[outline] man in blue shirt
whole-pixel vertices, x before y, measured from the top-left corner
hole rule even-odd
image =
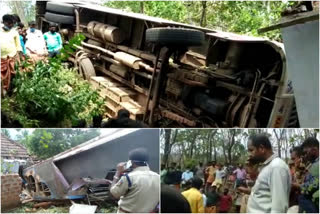
[[[185,172],[182,173],[182,177],[181,179],[183,184],[184,184],[189,181],[193,178],[193,172],[191,171],[189,166],[188,166]]]
[[[61,48],[62,50],[62,39],[60,34],[56,32],[56,26],[58,26],[54,23],[50,23],[49,26],[49,32],[47,32],[44,34],[44,38],[46,42],[49,55],[49,57],[55,57],[58,53],[59,55]]]

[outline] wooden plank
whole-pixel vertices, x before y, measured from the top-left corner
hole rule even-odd
[[[258,33],[264,33],[273,30],[281,28],[288,27],[293,25],[300,24],[311,21],[318,20],[319,20],[319,11],[312,11],[308,12],[300,13],[282,17],[282,18],[279,23],[264,28],[258,29]]]

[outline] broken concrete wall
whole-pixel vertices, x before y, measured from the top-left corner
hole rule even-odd
[[[18,174],[8,174],[6,175],[1,175],[1,212],[16,207],[20,205],[20,200],[19,195],[21,194],[22,188],[22,181]]]

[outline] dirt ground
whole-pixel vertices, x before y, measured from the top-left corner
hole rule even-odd
[[[6,211],[6,213],[69,213],[69,211],[70,205],[58,206],[51,205],[50,207],[46,209],[42,208],[33,208],[34,203],[30,202],[25,204],[24,204],[19,207]],[[96,213],[116,213],[117,211],[117,206],[111,205],[110,206],[106,205],[105,207],[100,208],[98,207],[96,211]]]

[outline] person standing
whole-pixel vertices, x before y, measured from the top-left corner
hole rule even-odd
[[[221,196],[220,201],[220,205],[219,212],[222,213],[228,213],[232,205],[232,199],[231,195],[228,194],[229,190],[228,189],[224,189],[223,195]]]
[[[239,185],[240,187],[240,184],[244,182],[246,178],[246,172],[242,165],[243,164],[239,164],[238,168],[237,169],[233,171],[233,175],[234,173],[236,177],[236,183],[235,181],[234,189],[236,189]]]
[[[125,163],[119,163],[117,166],[117,170],[113,179],[110,191],[114,197],[119,199],[118,204],[118,213],[138,213],[153,212],[157,206],[159,202],[160,188],[160,177],[156,172],[151,171],[147,163],[149,159],[148,153],[146,149],[142,148],[138,148],[129,152],[129,161]]]
[[[214,185],[210,186],[208,192],[206,193],[207,201],[205,209],[205,213],[216,213],[217,211],[217,206],[219,202],[220,198],[220,197],[216,190],[216,186],[213,184]]]
[[[215,161],[212,161],[210,167],[209,165],[206,169],[206,174],[208,175],[207,178],[206,183],[205,190],[208,191],[208,187],[211,186],[215,179],[216,163]]]
[[[167,170],[165,166],[165,164],[161,164],[161,170],[160,174],[161,184],[164,184],[165,182],[165,178],[167,174],[168,171]]]
[[[44,58],[48,53],[46,48],[46,44],[42,33],[40,30],[36,29],[36,25],[35,21],[31,21],[30,23],[29,21],[29,28],[27,31],[26,39],[27,39],[25,46],[27,51],[27,55],[33,59],[34,61],[38,61],[44,59]]]
[[[260,163],[261,165],[260,172],[254,185],[252,189],[248,200],[247,211],[249,213],[286,213],[288,208],[289,196],[291,184],[291,178],[289,169],[286,163],[281,159],[274,154],[273,153],[271,143],[266,135],[261,134],[259,135],[253,135],[249,137],[248,144],[249,160],[255,163]]]
[[[215,186],[216,186],[217,190],[218,193],[220,189],[220,188],[223,184],[223,177],[225,177],[225,173],[222,169],[221,164],[217,164],[217,168],[215,172],[215,179],[213,183],[211,184]]]
[[[2,17],[2,19],[3,25],[1,26],[0,31],[0,36],[1,58],[1,69],[2,95],[7,91],[8,91],[10,87],[10,83],[12,78],[15,73],[14,69],[14,65],[15,63],[20,61],[19,57],[22,53],[22,49],[21,47],[19,35],[17,31],[13,29],[12,30],[15,20],[14,22],[14,17],[11,15],[7,14]]]
[[[57,28],[56,30],[57,25],[54,23],[50,23],[49,26],[49,31],[44,34],[44,38],[46,42],[47,48],[49,55],[49,57],[54,57],[59,54],[61,49],[62,49],[62,40],[61,36],[57,31],[56,33]]]
[[[181,179],[183,184],[187,183],[187,182],[193,178],[193,173],[190,169],[190,166],[187,166],[186,171],[182,173],[182,175]]]
[[[17,28],[19,35],[20,42],[22,50],[22,52],[25,56],[27,54],[25,46],[24,33],[24,24],[20,22],[19,21]]]
[[[305,155],[305,159],[311,162],[307,168],[307,172],[302,185],[301,186],[301,194],[298,199],[299,205],[299,213],[319,213],[319,142],[315,137],[310,137],[305,140],[301,146]]]
[[[183,192],[182,191],[182,195],[186,198],[190,205],[192,213],[204,213],[204,206],[203,197],[200,191],[201,186],[202,188],[203,183],[201,179],[197,177],[194,177],[192,180],[192,186],[190,189]]]
[[[203,163],[201,162],[199,162],[199,164],[196,168],[196,170],[195,175],[204,181],[204,170]]]

